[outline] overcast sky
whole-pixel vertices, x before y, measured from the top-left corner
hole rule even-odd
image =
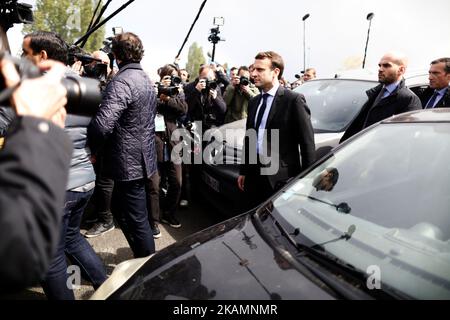
[[[410,59],[410,70],[428,70],[429,62],[437,57],[450,56],[450,0],[413,1],[407,0],[208,0],[204,9],[181,55],[181,66],[186,64],[189,46],[194,42],[202,46],[205,54],[213,49],[207,38],[215,16],[225,17],[225,24],[221,29],[221,36],[227,40],[219,43],[216,48],[216,61],[231,66],[250,65],[258,51],[272,50],[282,54],[286,64],[285,77],[290,81],[294,80],[294,74],[303,69],[303,23],[301,19],[308,12],[310,16],[306,21],[306,47],[307,67],[316,67],[319,76],[326,77],[348,68],[360,67],[363,56],[369,23],[365,18],[370,11],[375,14],[372,23],[366,64],[366,68],[375,70],[380,57],[386,52],[392,50],[400,50],[406,53]],[[111,27],[120,26],[139,35],[143,40],[146,53],[143,63],[144,67],[149,73],[154,74],[156,69],[166,63],[172,62],[182,43],[194,19],[203,0],[171,0],[159,1],[137,0],[107,24],[107,36],[112,34]],[[9,35],[13,48],[17,52],[21,36],[17,26]],[[111,13],[127,1],[125,0],[113,0],[106,13]],[[35,4],[33,0],[22,0],[21,2]]]

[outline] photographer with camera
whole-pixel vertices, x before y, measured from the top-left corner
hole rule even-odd
[[[259,90],[255,85],[250,82],[250,73],[249,69],[245,66],[241,66],[238,71],[236,75],[232,77],[231,84],[227,87],[224,95],[224,99],[227,105],[227,112],[225,116],[225,123],[236,121],[247,117],[248,105],[249,100],[259,94]]]
[[[115,229],[111,207],[112,197],[114,186],[114,182],[109,173],[110,169],[107,165],[107,161],[102,152],[95,154],[94,168],[96,175],[95,187],[93,196],[92,196],[90,205],[92,205],[94,210],[90,211],[90,206],[88,206],[87,212],[90,213],[89,218],[95,219],[95,223],[89,228],[84,235],[87,238],[97,237]],[[104,51],[96,51],[92,53],[92,60],[88,60],[83,69],[83,75],[92,78],[99,80],[101,93],[105,91],[106,87],[114,75],[114,71],[110,67],[110,58]]]
[[[185,92],[188,109],[189,119],[192,121],[202,121],[204,131],[213,127],[222,125],[223,123],[226,110],[226,106],[217,83],[215,74],[209,65],[203,65],[199,71],[199,76],[196,80],[185,87]]]
[[[61,211],[64,201],[64,194],[72,151],[72,143],[62,129],[66,114],[64,107],[67,102],[66,91],[61,82],[66,67],[54,61],[46,61],[38,65],[41,70],[49,70],[44,76],[34,79],[21,80],[13,63],[1,55],[0,60],[0,78],[8,88],[14,88],[11,101],[15,111],[15,116],[6,137],[6,143],[0,154],[0,262],[0,293],[3,294],[26,288],[39,282],[46,273],[59,241],[61,218]],[[5,87],[0,87],[0,93],[4,92]]]
[[[68,288],[67,283],[68,278],[66,256],[75,264],[81,267],[84,277],[91,282],[94,288],[98,288],[106,279],[106,273],[103,263],[80,232],[80,226],[83,213],[92,194],[95,186],[95,175],[90,158],[91,154],[87,144],[87,127],[91,121],[91,117],[68,114],[65,123],[65,130],[73,142],[74,148],[69,174],[69,179],[66,189],[66,198],[62,223],[60,244],[48,271],[47,275],[42,284],[44,291],[49,299],[75,300],[72,290]],[[62,38],[54,32],[36,31],[25,36],[23,42],[23,55],[35,64],[48,59],[58,60],[67,65],[68,55],[68,46]],[[72,69],[66,68],[66,75],[74,76]]]
[[[159,217],[158,212],[154,212],[154,206],[152,203],[152,217],[149,216],[155,236],[158,234],[159,229],[156,223],[158,219],[174,228],[182,227],[176,216],[178,204],[181,192],[182,178],[182,165],[174,163],[171,158],[172,148],[181,141],[171,141],[172,134],[177,128],[177,120],[186,114],[188,107],[181,86],[180,72],[175,65],[167,64],[159,69],[160,83],[158,90],[156,125],[156,145],[159,175],[161,178],[161,186],[167,185],[167,193],[164,195],[160,187],[159,189],[161,197],[161,207],[163,214]]]

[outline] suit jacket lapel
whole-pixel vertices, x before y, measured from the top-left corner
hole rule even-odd
[[[280,86],[275,95],[266,124],[266,128],[270,128],[270,124],[273,119],[278,111],[282,108],[280,105],[282,98],[284,95],[285,88],[281,86]]]
[[[438,102],[435,107],[436,108],[437,108],[450,107],[446,105],[447,100],[449,100],[450,91],[450,87],[448,87],[447,90]]]

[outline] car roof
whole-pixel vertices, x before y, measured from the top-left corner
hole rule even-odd
[[[434,108],[436,109],[422,110],[418,110],[400,114],[391,117],[382,121],[382,123],[429,123],[446,122],[450,122],[450,108]]]
[[[373,70],[363,69],[359,69],[357,70],[350,70],[339,73],[335,75],[334,79],[353,80],[357,80],[370,81],[378,84],[378,72],[374,72]],[[407,86],[428,85],[428,71],[424,70],[413,70],[406,72],[404,77]],[[322,80],[318,78],[317,80]]]

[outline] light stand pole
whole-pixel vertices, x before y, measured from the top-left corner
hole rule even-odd
[[[374,17],[374,13],[369,13],[366,18],[369,22],[369,25],[368,30],[366,43],[364,55],[362,67],[364,70],[365,64],[367,51],[369,39],[371,24],[372,18]]]
[[[220,32],[219,27],[224,25],[224,18],[222,17],[215,17],[213,23],[215,26],[215,28],[210,29],[210,34],[207,40],[213,44],[213,47],[211,61],[214,62],[215,60],[215,56],[216,44],[220,41],[225,41],[225,39],[223,39],[219,36]]]
[[[303,23],[303,62],[304,66],[303,71],[307,70],[306,69],[306,22],[305,22],[310,16],[310,14],[305,14],[302,19]]]

